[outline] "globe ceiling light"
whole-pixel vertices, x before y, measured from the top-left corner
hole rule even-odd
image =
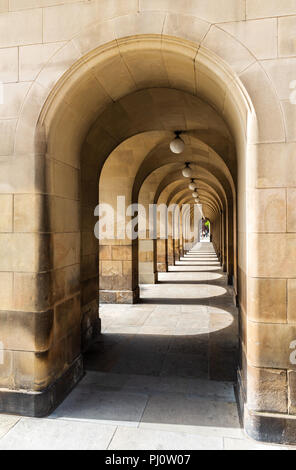
[[[180,154],[184,151],[185,147],[185,145],[184,141],[180,138],[181,131],[177,131],[175,132],[176,136],[175,139],[171,141],[170,146],[171,153]]]
[[[193,191],[197,190],[196,189],[196,184],[194,183],[194,179],[192,179],[190,184],[189,185],[189,189]]]
[[[194,198],[198,198],[198,194],[197,191],[194,191],[192,194],[192,195]]]
[[[189,165],[191,164],[188,162],[185,163],[185,168],[183,168],[182,173],[182,175],[186,178],[191,178],[192,176],[192,170]]]

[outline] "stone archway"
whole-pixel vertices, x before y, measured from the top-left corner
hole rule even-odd
[[[265,413],[272,412],[286,414],[281,426],[286,430],[289,422],[286,408],[277,409],[268,392],[261,389],[260,377],[265,374],[273,381],[278,381],[273,369],[294,372],[287,352],[294,333],[294,326],[277,317],[275,323],[267,311],[267,287],[272,285],[282,293],[282,280],[294,276],[294,267],[290,260],[282,271],[283,260],[289,252],[291,236],[282,236],[283,245],[278,260],[273,261],[268,250],[281,237],[271,233],[268,228],[256,225],[249,217],[248,203],[259,209],[263,205],[268,212],[268,198],[280,198],[280,193],[256,187],[257,181],[267,173],[268,142],[285,143],[284,126],[279,105],[272,87],[253,55],[241,44],[214,26],[201,47],[195,42],[197,37],[202,41],[207,31],[203,22],[194,20],[185,33],[177,32],[173,16],[167,24],[161,40],[158,36],[164,15],[153,14],[154,26],[145,29],[145,14],[132,16],[131,27],[121,19],[116,42],[107,42],[114,39],[111,24],[106,22],[97,38],[95,25],[81,33],[57,53],[38,76],[23,105],[16,133],[14,168],[17,173],[25,163],[29,175],[27,185],[31,198],[20,198],[19,203],[34,214],[32,231],[24,234],[21,230],[13,234],[13,249],[15,253],[25,241],[31,248],[29,257],[15,257],[12,264],[16,273],[29,272],[25,279],[20,273],[16,278],[24,287],[23,292],[33,292],[26,306],[22,298],[9,321],[17,315],[19,333],[26,332],[20,343],[5,322],[7,356],[19,361],[19,368],[4,372],[0,384],[13,390],[28,390],[39,394],[26,394],[26,403],[22,403],[22,392],[2,391],[4,410],[36,415],[44,414],[70,389],[81,374],[80,349],[80,323],[82,312],[85,344],[99,331],[95,295],[97,284],[96,252],[85,251],[82,238],[82,257],[80,266],[80,231],[89,247],[88,237],[93,224],[91,211],[97,198],[97,155],[100,154],[100,166],[120,142],[134,134],[126,124],[130,121],[121,118],[116,129],[116,112],[108,116],[96,127],[94,123],[108,106],[116,110],[119,98],[143,88],[170,85],[206,99],[223,115],[235,140],[238,165],[238,290],[242,319],[242,343],[243,357],[248,356],[248,366],[244,361],[242,378],[244,397],[251,411],[246,407],[246,421],[250,433],[256,437],[265,437],[264,429],[274,418]],[[83,202],[84,225],[80,226],[77,207],[80,171],[82,176],[82,195],[87,196]],[[216,36],[225,38],[237,55],[230,55],[228,46],[222,51],[214,45]],[[227,213],[222,221],[223,249],[227,254]],[[122,56],[126,56],[133,80],[122,71]],[[122,89],[115,86],[110,77],[117,77],[122,72]],[[275,118],[270,125],[266,118],[266,105]],[[137,32],[147,32],[148,36],[126,38]],[[278,216],[266,216],[271,228]],[[287,397],[288,390],[286,381],[281,394]],[[137,120],[137,132],[146,131]],[[90,98],[87,93],[91,85],[95,91]],[[278,335],[280,344],[273,344],[273,337]],[[286,297],[276,301],[283,307]],[[274,346],[275,356],[271,354],[270,341]],[[264,95],[258,96],[256,89],[261,89]],[[55,63],[55,72],[48,73]],[[228,62],[229,67],[215,55]],[[80,147],[84,144],[80,161]],[[62,216],[72,214],[68,220]],[[181,26],[187,21],[182,17]],[[25,156],[20,163],[19,155]],[[23,310],[31,315],[22,315]]]

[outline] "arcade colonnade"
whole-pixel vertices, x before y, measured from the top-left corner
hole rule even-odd
[[[0,365],[0,411],[36,416],[46,415],[64,398],[84,373],[81,353],[99,336],[98,295],[102,302],[137,302],[139,282],[155,283],[157,271],[166,270],[182,252],[184,240],[150,239],[139,223],[140,241],[132,241],[128,238],[97,240],[93,234],[97,218],[93,212],[99,201],[116,207],[117,196],[125,196],[127,203],[192,205],[192,194],[181,172],[185,162],[190,162],[205,216],[211,221],[213,242],[220,260],[234,289],[234,297],[240,309],[240,361],[238,372],[241,408],[247,432],[256,439],[278,442],[295,442],[296,369],[291,358],[291,345],[296,338],[295,301],[296,252],[295,219],[295,115],[289,83],[295,69],[295,46],[291,39],[292,22],[296,20],[287,2],[282,11],[271,2],[262,1],[257,9],[254,0],[230,0],[219,7],[215,1],[188,2],[180,8],[171,1],[126,1],[56,2],[57,6],[48,6],[46,0],[36,7],[28,0],[28,9],[15,0],[11,11],[0,9],[0,54],[13,65],[15,55],[17,73],[7,67],[4,91],[7,100],[0,111],[0,127],[5,138],[1,144],[0,201],[2,214],[0,230],[0,327],[3,359]],[[179,155],[173,154],[168,147],[177,130],[181,130],[186,149]]]

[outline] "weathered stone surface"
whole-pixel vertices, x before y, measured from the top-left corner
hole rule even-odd
[[[288,279],[288,289],[287,287],[288,293],[288,306],[287,304],[288,312],[288,322],[291,323],[296,323],[296,282],[294,279],[290,279],[289,281]]]
[[[296,372],[294,371],[288,371],[288,408],[289,414],[295,415],[296,413]]]
[[[95,299],[97,299],[98,295],[99,280],[97,276],[93,278],[89,279],[88,280],[81,283],[81,304],[82,306],[87,305],[87,304]]]
[[[108,291],[100,290],[99,295],[99,300],[101,304],[108,303],[116,303],[116,291]]]
[[[52,273],[53,281],[53,289],[52,293],[53,297],[52,300],[54,303],[59,302],[63,299],[70,296],[80,291],[80,282],[83,282],[83,277],[81,275],[82,266],[78,264],[74,265],[56,270]]]
[[[286,306],[287,288],[287,284],[286,280],[278,279],[267,279],[249,278],[247,291],[248,297],[248,318],[251,320],[266,323],[285,323],[287,318]]]
[[[266,17],[291,15],[295,13],[295,5],[293,1],[288,0],[284,0],[279,3],[275,0],[267,1],[269,0],[263,0],[259,3],[255,0],[247,0],[246,4],[247,8],[247,18],[262,18]]]
[[[111,247],[112,259],[115,260],[122,260],[120,261],[132,260],[132,247],[128,246],[113,246]]]
[[[17,310],[23,309],[28,312],[33,311],[44,311],[50,308],[56,292],[53,292],[52,277],[52,272],[46,272],[44,273],[14,273],[14,279],[13,286],[14,290],[13,301],[13,308]]]
[[[13,197],[10,195],[6,195],[2,194],[4,195],[0,195],[0,211],[1,215],[0,224],[0,232],[12,232],[13,222]]]
[[[281,413],[287,413],[288,409],[287,398],[287,373],[285,370],[253,368],[254,367],[248,366],[247,397],[248,408],[255,411]]]
[[[81,324],[81,315],[80,294],[76,295],[76,296],[66,300],[63,302],[56,305],[54,311],[54,336],[58,341],[62,338],[66,336],[69,331],[73,329],[79,329]]]
[[[122,304],[130,304],[137,303],[139,299],[139,288],[135,289],[137,290],[131,291],[118,291],[116,294],[116,302]]]
[[[58,380],[53,382],[50,387],[39,393],[24,393],[20,391],[6,390],[0,390],[0,412],[12,413],[12,414],[36,417],[46,416],[52,412],[79,381],[83,375],[83,367],[81,357],[79,357],[63,375]]]
[[[0,355],[1,353],[0,374],[0,387],[9,389],[14,387],[14,369],[13,356],[13,352],[8,350],[3,350],[4,344],[1,344]],[[3,343],[3,341],[1,338],[1,342]]]
[[[1,326],[8,344],[24,346],[26,357],[40,349],[44,353],[39,363],[33,355],[21,364],[16,383],[36,386],[29,369],[36,367],[42,385],[59,376],[78,349],[78,332],[67,312],[72,308],[78,319],[80,309],[69,300],[79,294],[82,308],[96,301],[98,280],[101,275],[101,297],[110,302],[133,302],[137,299],[138,269],[142,281],[153,279],[156,268],[164,273],[178,261],[193,240],[184,224],[190,217],[189,211],[177,227],[178,240],[143,240],[147,245],[138,257],[138,243],[128,240],[123,215],[116,226],[125,235],[119,242],[104,240],[103,248],[92,233],[98,217],[93,214],[98,201],[110,203],[115,210],[117,194],[125,195],[127,203],[188,205],[193,200],[180,170],[186,161],[190,162],[197,183],[204,214],[212,222],[211,236],[225,272],[239,298],[244,326],[241,333],[251,364],[264,369],[294,370],[289,360],[289,345],[295,338],[294,290],[296,241],[295,234],[295,61],[295,0],[224,0],[219,2],[212,0],[178,2],[170,0],[95,0],[91,2],[39,0],[0,0],[0,80],[3,84],[3,102],[0,107],[0,302],[6,324]],[[65,324],[56,324],[56,335],[36,317],[60,308]],[[185,151],[180,155],[172,154],[168,145],[177,130],[184,130]],[[96,327],[96,318],[90,313],[83,326],[85,336],[91,338]],[[65,333],[69,321],[74,343]],[[147,229],[139,219],[140,231],[147,236]],[[211,273],[217,274],[219,267],[211,265]],[[6,384],[8,365],[2,379]],[[201,269],[184,265],[184,270]],[[12,322],[17,327],[12,335]],[[195,297],[189,293],[189,303]]]
[[[249,362],[252,366],[261,368],[294,369],[295,365],[291,363],[290,357],[291,353],[290,345],[295,340],[296,330],[296,325],[292,324],[281,324],[257,323],[248,321],[247,326],[247,349]],[[264,345],[264,347],[259,346]]]
[[[14,305],[13,286],[13,273],[5,272],[0,272],[0,301],[1,309],[12,309]]]
[[[53,310],[48,310],[43,312],[17,311],[0,311],[0,322],[1,340],[5,350],[43,352],[48,350],[52,344],[53,336]]]
[[[1,30],[0,39],[0,43],[1,47],[9,47],[19,45],[42,43],[42,11],[37,8],[28,10],[16,12],[5,12],[1,14],[0,25]],[[31,28],[27,28],[28,24],[30,24]],[[14,34],[11,34],[12,30]]]

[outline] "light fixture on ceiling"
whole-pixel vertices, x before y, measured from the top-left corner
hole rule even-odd
[[[189,165],[190,165],[190,162],[185,162],[185,168],[183,168],[182,173],[183,176],[187,178],[191,178],[192,176],[192,170]]]
[[[180,138],[181,131],[175,131],[175,135],[176,135],[175,139],[171,141],[170,146],[171,153],[180,154],[184,151],[185,147],[185,144],[181,137]]]
[[[195,182],[194,184],[194,179],[192,179],[190,184],[189,185],[189,189],[193,191],[197,190],[195,189],[197,188]]]
[[[194,191],[192,194],[192,195],[194,198],[198,198],[198,194],[197,191]]]

